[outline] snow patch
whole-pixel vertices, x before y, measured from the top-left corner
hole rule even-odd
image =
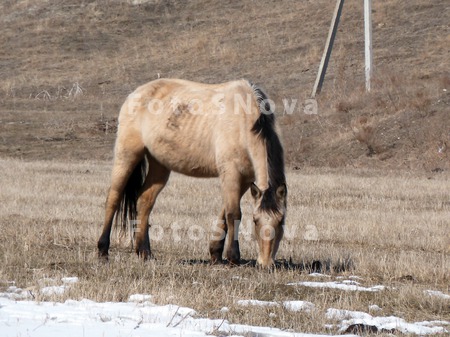
[[[345,284],[356,285],[360,285],[360,283],[356,281],[352,280],[343,280],[342,283]]]
[[[314,277],[321,278],[319,277],[330,278],[332,277],[329,275],[318,273],[310,273],[309,276]]]
[[[271,306],[279,306],[279,303],[270,301],[251,300],[239,300],[235,303],[238,305],[243,306],[260,306],[264,307]]]
[[[200,318],[194,309],[172,305],[156,305],[151,303],[152,295],[146,294],[132,294],[126,303],[118,303],[112,302],[100,303],[85,299],[80,301],[70,299],[63,303],[47,302],[43,301],[38,303],[31,300],[34,298],[32,291],[19,288],[12,283],[7,284],[13,284],[0,294],[0,329],[2,337],[13,337],[21,335],[28,335],[32,331],[34,337],[54,337],[63,335],[68,337],[84,335],[88,331],[90,336],[141,336],[146,335],[191,337],[217,335],[241,335],[284,337],[324,337],[325,335],[308,334],[283,331],[277,328],[233,324],[224,319]],[[338,325],[326,324],[328,328],[338,327],[340,335],[351,332],[356,334],[357,328],[372,328],[379,331],[396,331],[406,334],[429,335],[449,333],[450,322],[442,320],[410,323],[401,318],[392,316],[386,317],[377,317],[365,312],[329,308],[326,313],[326,318]],[[243,306],[258,306],[272,308],[282,308],[295,312],[309,312],[315,309],[314,303],[304,301],[280,301],[239,300],[235,304]],[[336,282],[301,282],[288,284],[324,288],[334,288],[352,291],[382,291],[385,286],[363,287],[357,281],[349,276],[349,280],[342,279]],[[46,287],[40,288],[40,293],[47,296],[62,294],[79,281],[76,276],[53,281]],[[450,296],[439,291],[427,290],[425,294],[449,299]],[[376,305],[370,305],[368,310],[374,313],[382,309]],[[223,314],[229,312],[229,308],[224,307],[219,310]],[[278,314],[271,312],[268,317],[275,318]]]
[[[386,288],[382,285],[378,285],[371,287],[366,287],[360,286],[358,282],[349,280],[345,280],[342,282],[307,282],[309,281],[301,282],[294,282],[286,284],[289,286],[302,286],[316,288],[326,288],[337,289],[347,291],[375,292],[384,290]]]
[[[450,325],[450,321],[434,320],[436,321],[426,321],[414,323],[416,324],[426,326],[446,325]]]
[[[310,312],[311,311],[315,308],[315,305],[313,303],[306,301],[285,301],[284,300],[283,305],[287,310],[295,312],[302,311]]]
[[[63,285],[61,286],[50,286],[41,288],[40,292],[42,293],[40,294],[47,296],[58,295],[62,295],[68,288],[68,287]]]
[[[444,294],[443,292],[434,290],[425,290],[424,292],[430,296],[446,299],[450,299],[450,295]]]
[[[278,307],[283,306],[287,310],[295,312],[304,311],[308,312],[314,309],[315,307],[313,303],[305,301],[285,301],[280,303],[278,302],[271,301],[249,300],[239,300],[235,303],[242,306],[250,306],[273,307]]]
[[[326,318],[332,320],[343,320],[351,318],[358,319],[369,319],[373,317],[369,314],[362,312],[358,311],[354,311],[339,309],[329,308],[326,313]]]
[[[61,278],[61,283],[62,281],[63,285],[56,285],[43,287],[40,289],[40,293],[45,296],[60,296],[64,294],[70,287],[72,285],[78,282],[79,281],[78,277],[74,276],[72,277],[65,277]],[[41,280],[45,283],[52,283],[54,284],[58,282],[54,279],[50,279],[46,278]]]
[[[0,293],[0,297],[1,297],[13,300],[23,300],[32,299],[33,297],[32,293],[28,290],[24,290],[15,286],[11,286],[7,288],[5,293]]]
[[[60,279],[62,280],[61,281],[65,284],[72,284],[77,283],[79,282],[79,278],[77,277],[64,277]]]
[[[385,330],[396,330],[406,334],[410,334],[427,335],[441,333],[447,333],[448,331],[442,327],[432,326],[428,326],[422,323],[407,323],[404,319],[393,316],[385,317],[374,317],[371,315],[363,312],[329,308],[326,313],[326,317],[331,320],[341,320],[339,332],[344,333],[351,326],[355,325],[374,326],[380,331]]]
[[[364,279],[360,277],[355,275],[351,275],[350,277],[349,275],[349,279],[358,280],[362,280]]]
[[[322,337],[326,335],[320,335],[288,332],[275,328],[234,324],[222,319],[216,319],[196,318],[197,312],[192,309],[173,305],[157,306],[150,306],[143,304],[129,303],[115,303],[111,302],[101,303],[88,300],[77,301],[68,299],[65,303],[22,301],[18,302],[0,296],[0,329],[3,337],[13,337],[32,333],[33,337],[54,337],[63,335],[67,337],[76,337],[84,335],[88,332],[89,336],[179,336],[190,337],[218,335],[255,335],[281,337]]]
[[[134,294],[129,296],[128,302],[147,302],[151,301],[152,297],[152,295],[146,294]]]
[[[369,311],[382,311],[382,310],[378,305],[372,304],[374,305],[369,305]]]

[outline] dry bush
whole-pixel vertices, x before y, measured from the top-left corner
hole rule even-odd
[[[361,116],[354,119],[351,123],[351,127],[355,137],[358,141],[367,145],[368,151],[367,155],[370,156],[374,155],[376,152],[374,142],[374,130],[367,117]]]

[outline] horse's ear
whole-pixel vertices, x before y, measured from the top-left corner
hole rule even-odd
[[[262,193],[260,189],[257,187],[255,183],[252,183],[251,187],[251,191],[252,197],[256,200],[257,200],[261,197]]]
[[[279,200],[283,200],[284,201],[286,197],[287,193],[287,187],[284,183],[278,187],[276,191],[276,195]]]

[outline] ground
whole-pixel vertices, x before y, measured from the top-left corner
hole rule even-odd
[[[195,317],[223,320],[230,324],[272,327],[288,331],[311,333],[339,333],[346,320],[363,318],[373,326],[392,316],[409,323],[446,321],[442,323],[429,323],[447,330],[450,319],[449,293],[450,247],[448,239],[449,199],[450,178],[447,171],[430,175],[407,172],[354,169],[341,170],[320,168],[288,171],[289,199],[285,233],[277,258],[278,268],[273,271],[256,269],[253,264],[257,254],[256,243],[252,238],[251,196],[245,196],[243,202],[243,222],[240,229],[240,241],[243,263],[241,267],[230,268],[226,265],[210,266],[208,248],[211,225],[220,209],[219,184],[215,179],[195,179],[174,174],[158,200],[151,221],[151,244],[156,260],[142,262],[134,253],[128,238],[115,229],[109,263],[105,264],[97,259],[96,241],[100,235],[104,203],[110,175],[110,162],[88,161],[68,164],[62,161],[26,161],[15,159],[0,159],[0,212],[1,234],[4,239],[0,243],[0,312],[4,312],[2,324],[11,325],[20,309],[7,301],[1,302],[2,297],[41,301],[89,300],[99,302],[126,302],[135,293],[152,295],[151,305],[178,305],[196,310]],[[308,310],[292,311],[281,305],[287,301],[303,301],[313,305]],[[48,309],[42,310],[34,321],[22,321],[24,325],[41,325]],[[241,300],[256,300],[279,304],[243,306]],[[78,277],[79,282],[62,289],[64,277]],[[47,313],[57,321],[66,322],[67,317],[56,312]],[[74,304],[80,310],[100,310],[101,304],[84,309],[84,303]],[[348,310],[352,313],[338,311],[338,319],[329,313],[330,309]],[[133,317],[149,309],[131,308],[126,309],[134,311]],[[387,325],[402,332],[401,324]],[[170,325],[170,319],[160,318],[164,325]],[[133,318],[125,326],[140,323]],[[154,323],[153,318],[147,318],[144,323]],[[373,315],[370,321],[363,313]],[[69,319],[70,324],[79,324]]]
[[[357,329],[358,319],[372,317],[371,324],[391,315],[409,323],[446,321],[427,325],[448,329],[450,250],[448,235],[450,212],[450,138],[449,9],[446,1],[423,2],[391,0],[373,3],[374,43],[374,78],[370,94],[364,90],[362,1],[347,0],[323,91],[317,98],[317,114],[308,114],[309,101],[334,5],[331,1],[243,1],[239,2],[129,1],[58,1],[19,0],[0,3],[0,142],[0,237],[0,313],[14,308],[14,294],[26,294],[23,300],[65,302],[83,308],[82,300],[127,302],[132,294],[151,294],[151,306],[179,305],[195,310],[195,317],[225,320],[231,324],[276,327],[284,332],[341,333],[343,321],[352,321]],[[278,268],[273,273],[252,267],[257,251],[251,236],[251,211],[248,197],[243,198],[244,220],[241,230],[242,257],[247,264],[238,268],[208,265],[208,228],[220,209],[220,194],[216,180],[196,180],[174,175],[158,201],[152,219],[152,247],[157,259],[144,264],[133,254],[128,237],[117,236],[113,241],[109,265],[97,262],[96,249],[110,173],[118,111],[126,96],[142,83],[161,77],[173,77],[213,83],[244,77],[262,86],[274,101],[285,149],[289,193],[286,232],[277,260]],[[62,278],[75,275],[80,280],[59,294],[42,292],[45,287],[60,287]],[[313,310],[290,311],[282,304],[288,301],[304,301],[313,305]],[[242,306],[240,300],[260,300],[277,305]],[[357,289],[325,288],[329,281]],[[307,286],[305,282],[322,282],[319,288]],[[1,322],[10,327],[14,315]],[[203,333],[226,333],[225,329]],[[360,291],[359,287],[378,291]]]
[[[364,78],[363,3],[355,0],[346,1],[323,91],[317,98],[318,110],[316,115],[305,114],[325,42],[334,5],[331,1],[286,1],[276,5],[271,1],[216,2],[212,1],[142,1],[135,5],[126,0],[110,1],[106,7],[102,2],[65,0],[60,2],[22,0],[1,2],[0,100],[1,104],[0,130],[1,134],[0,155],[29,159],[110,159],[118,111],[126,96],[139,85],[159,77],[173,77],[213,83],[244,77],[263,86],[275,102],[290,167],[370,167],[432,170],[449,168],[450,125],[449,98],[450,83],[448,46],[450,33],[448,3],[442,0],[428,4],[418,1],[389,0],[373,3],[374,75],[371,94],[364,93]]]

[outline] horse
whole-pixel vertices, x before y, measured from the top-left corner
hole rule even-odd
[[[115,145],[111,182],[106,201],[103,229],[97,245],[99,257],[107,260],[110,243],[110,234],[114,218],[126,228],[131,219],[137,226],[135,236],[135,250],[139,257],[146,259],[151,257],[149,234],[149,217],[158,195],[166,185],[171,171],[194,177],[219,177],[222,192],[223,206],[217,222],[212,225],[209,249],[212,264],[223,263],[223,252],[230,265],[240,265],[238,230],[241,217],[240,201],[245,192],[250,188],[253,205],[253,218],[259,251],[257,264],[263,267],[273,266],[279,245],[283,236],[287,203],[287,191],[285,175],[283,149],[275,121],[275,117],[271,102],[261,88],[244,79],[217,84],[206,84],[177,79],[157,79],[141,86],[128,96],[121,108]]]

